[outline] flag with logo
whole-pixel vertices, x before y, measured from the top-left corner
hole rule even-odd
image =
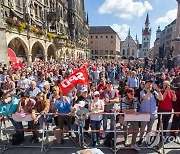
[[[88,74],[85,66],[82,67],[78,70],[69,76],[58,85],[62,94],[65,95],[67,95],[76,85],[81,84],[85,85],[89,85],[88,76]]]

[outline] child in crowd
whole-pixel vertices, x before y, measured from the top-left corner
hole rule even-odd
[[[84,148],[85,147],[84,143],[83,132],[83,128],[85,125],[85,120],[88,119],[88,114],[89,112],[87,108],[85,108],[85,104],[87,104],[83,101],[79,101],[79,103],[74,106],[75,110],[76,110],[75,112],[75,116],[74,129],[76,137],[76,143],[79,142],[81,146],[82,147]],[[80,135],[79,137],[78,132],[81,132],[79,133]]]

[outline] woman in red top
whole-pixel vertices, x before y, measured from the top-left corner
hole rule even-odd
[[[170,112],[170,114],[163,114],[162,116],[163,130],[167,130],[169,122],[169,120],[171,116],[173,101],[176,101],[177,98],[176,97],[175,91],[170,88],[170,82],[166,80],[166,81],[163,82],[163,88],[161,92],[163,95],[163,100],[161,101],[159,101],[158,110],[158,112]],[[159,127],[160,119],[160,115],[158,115],[158,129]],[[167,133],[164,133],[164,137],[166,134]]]

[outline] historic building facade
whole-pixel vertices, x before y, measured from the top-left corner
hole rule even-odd
[[[149,20],[149,16],[148,13],[145,21],[145,27],[146,28],[142,29],[142,47],[139,53],[139,58],[142,58],[149,57],[150,46],[151,36],[151,30],[149,26],[150,24]]]
[[[109,26],[92,26],[91,28],[90,26],[89,37],[89,46],[91,49],[91,58],[94,59],[112,59],[119,58],[120,56],[120,39],[117,33]]]
[[[46,61],[51,59],[58,60],[65,60],[86,58],[86,52],[88,48],[88,35],[89,31],[88,22],[88,18],[85,12],[84,5],[84,0],[4,0],[1,2],[0,27],[0,33],[5,35],[3,50],[0,46],[5,56],[5,53],[7,57],[7,48],[13,49],[17,57],[20,57],[30,63],[37,59],[41,59]],[[2,56],[4,60],[8,58]]]
[[[136,40],[133,39],[130,33],[130,28],[128,34],[128,35],[125,40],[125,42],[124,40],[121,46],[121,54],[119,54],[123,57],[121,58],[133,59],[138,58],[139,48],[139,43],[136,35]]]
[[[159,59],[159,61],[161,64],[162,65],[170,66],[171,65],[180,66],[180,0],[177,0],[178,4],[178,7],[177,18],[169,24],[162,30],[161,30],[159,26],[158,29],[156,32],[156,39],[154,43],[153,58]]]

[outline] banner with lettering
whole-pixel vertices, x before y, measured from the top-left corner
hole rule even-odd
[[[85,85],[89,85],[88,76],[88,74],[85,66],[82,67],[78,70],[69,76],[58,85],[62,94],[65,95],[67,95],[76,85],[81,84]]]

